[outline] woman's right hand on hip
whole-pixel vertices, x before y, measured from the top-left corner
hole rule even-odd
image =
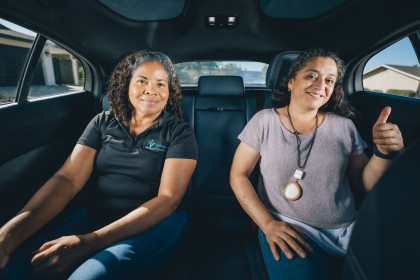
[[[305,258],[307,255],[305,251],[312,253],[314,252],[311,247],[307,241],[306,242],[307,238],[301,230],[296,226],[292,224],[286,222],[280,221],[271,221],[265,229],[266,238],[271,250],[274,257],[277,261],[280,260],[280,255],[277,246],[281,249],[288,259],[293,259],[293,254],[292,250],[296,252],[300,257]]]

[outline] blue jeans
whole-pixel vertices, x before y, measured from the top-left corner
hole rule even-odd
[[[333,273],[331,261],[329,255],[313,241],[308,238],[307,242],[310,244],[314,252],[313,254],[307,252],[307,258],[301,258],[295,252],[293,259],[289,260],[283,252],[278,248],[281,257],[279,261],[276,261],[267,242],[265,234],[259,228],[258,236],[265,266],[270,280],[278,279],[285,280],[300,279],[298,280],[306,279],[315,280],[320,279],[321,280],[333,279]]]
[[[172,257],[182,240],[186,232],[188,226],[189,220],[188,214],[184,211],[176,211],[167,218],[154,227],[144,232],[112,245],[86,260],[70,275],[69,279],[73,280],[104,279],[148,279]],[[43,235],[34,241],[13,253],[9,262],[2,272],[10,277],[10,280],[19,279],[37,279],[32,273],[30,262],[32,255],[30,253],[40,247],[43,243],[60,237],[64,235],[83,234],[90,232],[104,225],[99,218],[86,208],[83,208],[73,213],[51,231]]]

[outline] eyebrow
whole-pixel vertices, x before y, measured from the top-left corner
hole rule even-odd
[[[148,80],[148,78],[144,76],[140,75],[135,76],[138,77],[143,78],[147,80]],[[156,81],[162,81],[167,82],[165,79],[159,79]]]
[[[319,73],[319,71],[315,69],[308,69],[304,72],[310,72],[308,71],[313,72]],[[330,73],[327,75],[331,75],[335,77],[338,75]]]

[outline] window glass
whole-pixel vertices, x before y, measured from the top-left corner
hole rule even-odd
[[[0,104],[14,102],[17,94],[17,87],[29,53],[34,41],[36,34],[24,28],[4,20],[0,19]]]
[[[191,62],[185,62],[176,64],[175,67],[180,80],[180,84],[184,86],[187,85],[196,85],[200,76],[209,75],[233,75],[242,76],[245,85],[250,86],[265,86],[265,80],[268,64],[258,62],[244,61],[195,61]]]
[[[363,85],[365,90],[418,98],[420,98],[420,69],[419,62],[409,38],[404,38],[378,53],[369,60],[364,69],[363,80]]]
[[[84,71],[80,61],[71,54],[50,40],[47,40],[42,52],[36,68],[28,96],[28,99],[33,99],[60,94],[64,94],[79,91],[83,89],[84,79]]]

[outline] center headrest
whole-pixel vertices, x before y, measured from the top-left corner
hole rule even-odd
[[[205,95],[206,96],[242,96],[244,92],[244,84],[242,76],[201,76],[198,81],[198,94],[201,96]]]

